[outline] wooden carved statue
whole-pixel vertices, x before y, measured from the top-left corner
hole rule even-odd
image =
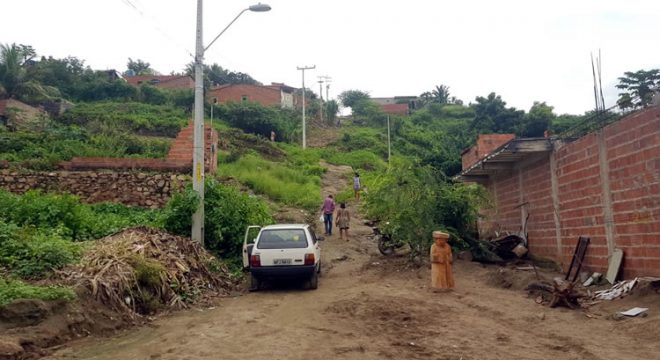
[[[431,287],[434,289],[450,289],[454,287],[454,280],[452,270],[452,265],[453,261],[451,248],[447,242],[449,238],[449,234],[439,231],[434,231],[433,234],[434,243],[431,247],[431,258],[432,272]]]

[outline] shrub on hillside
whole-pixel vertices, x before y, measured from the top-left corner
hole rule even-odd
[[[265,204],[257,198],[245,194],[232,187],[225,186],[211,179],[206,181],[204,202],[205,206],[205,247],[223,257],[230,258],[240,256],[245,230],[248,225],[265,225],[273,221]],[[197,206],[197,197],[189,186],[185,191],[175,194],[166,207],[162,219],[164,228],[168,231],[181,235],[190,236],[192,223],[191,218]]]
[[[117,129],[122,129],[143,135],[153,135],[175,137],[181,128],[188,123],[188,115],[181,109],[164,105],[154,105],[132,102],[101,102],[97,103],[82,103],[66,111],[58,120],[62,123],[69,125],[77,125],[84,127],[93,132],[110,132]]]
[[[51,286],[36,286],[30,285],[18,280],[6,279],[0,278],[0,307],[4,306],[18,299],[38,299],[47,301],[50,300],[70,300],[76,297],[73,290],[65,287]]]
[[[79,258],[81,251],[81,246],[66,239],[59,234],[57,229],[48,231],[31,228],[20,228],[16,225],[0,222],[0,264],[21,277],[34,278],[39,278],[51,271],[62,267],[73,262]]]
[[[271,131],[275,131],[277,140],[291,141],[296,129],[299,125],[298,114],[290,110],[273,107],[266,107],[254,102],[231,102],[225,105],[216,106],[218,117],[225,120],[232,126],[241,129],[246,132],[269,138]]]

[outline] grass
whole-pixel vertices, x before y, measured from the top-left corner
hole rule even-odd
[[[288,205],[312,209],[317,207],[321,200],[320,195],[320,178],[317,174],[319,170],[315,168],[309,168],[307,172],[304,167],[295,167],[282,163],[268,161],[255,154],[246,154],[236,161],[228,164],[221,164],[218,172],[232,176],[258,193],[263,194],[275,201]]]
[[[0,306],[4,306],[18,299],[29,299],[52,300],[71,300],[75,298],[75,294],[73,290],[67,287],[51,286],[35,286],[27,284],[19,280],[5,279],[0,279]]]
[[[346,153],[328,149],[324,155],[325,159],[330,163],[337,165],[347,165],[352,167],[357,170],[358,169],[374,171],[383,170],[387,167],[387,163],[379,156],[368,150],[359,150]]]

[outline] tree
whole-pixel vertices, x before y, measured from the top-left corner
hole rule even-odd
[[[524,115],[523,121],[519,130],[517,133],[522,136],[527,137],[543,137],[546,130],[548,130],[556,116],[553,112],[553,107],[548,105],[544,102],[534,102],[528,113]]]
[[[34,103],[60,96],[57,88],[51,86],[47,86],[35,81],[30,80],[27,75],[26,64],[37,54],[31,46],[14,44],[8,45],[0,44],[0,84],[4,91],[4,96],[13,97],[29,103]]]
[[[235,72],[226,69],[214,62],[211,66],[205,65],[203,67],[205,88],[211,88],[209,87],[230,84],[244,84],[261,85],[261,83],[250,76],[249,74],[240,72]],[[184,73],[194,77],[194,62],[187,64]]]
[[[649,70],[639,70],[635,72],[625,72],[623,77],[618,77],[619,84],[615,86],[625,92],[619,93],[619,101],[617,102],[620,108],[624,109],[632,107],[646,107],[651,103],[653,94],[660,90],[660,69],[653,69]],[[636,102],[632,100],[638,98]]]
[[[348,90],[341,93],[338,97],[343,106],[352,108],[358,102],[362,100],[366,100],[370,99],[369,93],[364,91],[358,90]]]
[[[28,78],[43,85],[55,87],[66,97],[70,98],[74,97],[80,87],[83,80],[83,75],[87,72],[88,75],[94,72],[89,67],[85,68],[84,61],[74,57],[69,57],[62,59],[56,59],[52,57],[42,57],[40,61],[28,69]],[[85,77],[87,80],[89,77]]]
[[[157,73],[153,68],[152,70],[150,63],[144,61],[140,59],[133,60],[129,57],[127,65],[127,71],[124,72],[124,75],[128,76],[129,75],[156,75]]]
[[[524,111],[520,111],[513,108],[507,108],[505,103],[500,96],[492,92],[486,97],[476,97],[476,104],[471,105],[475,112],[475,117],[472,124],[472,128],[478,133],[515,133],[519,127],[524,115]]]
[[[450,87],[442,84],[436,86],[432,91],[428,91],[423,93],[419,96],[420,100],[420,108],[432,104],[438,104],[442,105],[451,104],[455,104],[462,105],[463,101],[455,97],[450,95]]]

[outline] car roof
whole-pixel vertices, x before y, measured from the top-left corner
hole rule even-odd
[[[305,228],[309,226],[308,224],[274,224],[272,225],[268,225],[263,227],[262,230],[285,229],[301,229]]]

